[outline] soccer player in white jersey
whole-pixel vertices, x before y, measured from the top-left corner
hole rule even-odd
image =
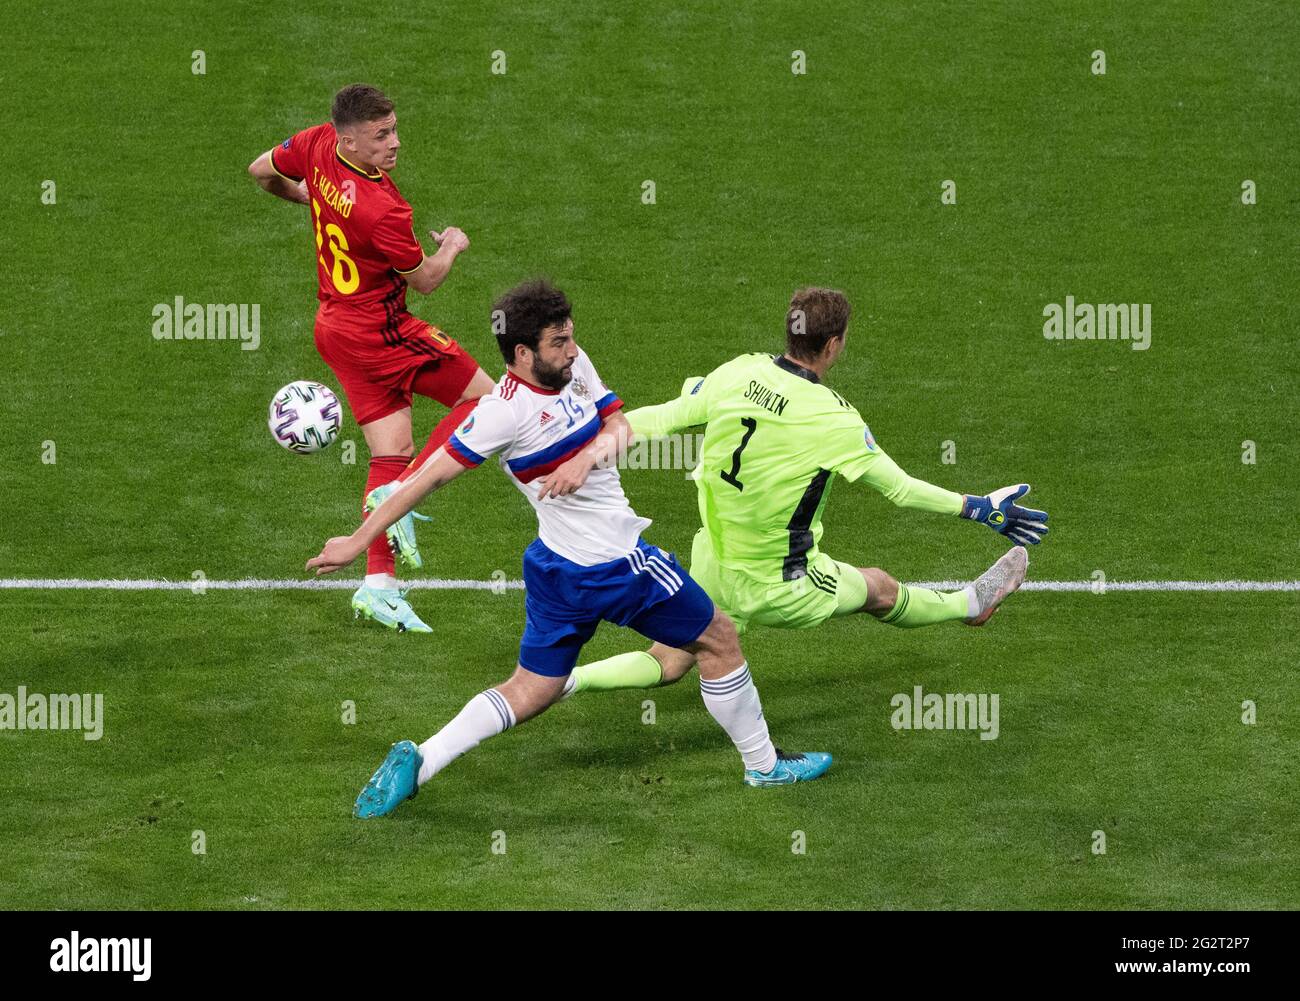
[[[353,815],[364,818],[388,814],[449,763],[484,740],[541,713],[560,698],[582,647],[602,620],[633,628],[647,638],[697,655],[704,704],[734,742],[744,762],[744,782],[756,787],[817,779],[832,763],[829,753],[786,754],[774,747],[734,626],[670,554],[643,541],[640,533],[651,524],[632,510],[622,490],[614,459],[631,437],[620,399],[604,386],[590,360],[576,344],[570,304],[563,292],[537,279],[507,292],[493,307],[507,372],[467,421],[350,536],[332,538],[307,565],[321,575],[345,567],[428,494],[493,455],[536,510],[539,536],[525,551],[526,621],[515,672],[508,680],[473,697],[453,720],[418,747],[408,739],[396,743],[359,795]]]

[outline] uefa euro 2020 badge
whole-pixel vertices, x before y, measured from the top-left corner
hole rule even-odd
[[[864,425],[864,440],[866,447],[870,450],[875,451],[876,445],[874,438],[870,430],[869,426]]]
[[[590,394],[584,379],[580,376],[574,378],[571,383],[574,394],[583,399],[590,399]]]

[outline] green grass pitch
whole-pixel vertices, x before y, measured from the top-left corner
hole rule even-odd
[[[0,536],[0,576],[18,578],[286,578],[357,517],[365,446],[345,465],[342,445],[305,459],[276,448],[265,428],[266,401],[292,378],[334,380],[311,343],[315,279],[305,213],[259,192],[244,167],[290,132],[325,119],[334,89],[362,79],[395,99],[404,149],[395,175],[421,231],[455,223],[474,241],[441,291],[409,302],[500,374],[486,315],[492,296],[527,275],[550,274],[574,299],[577,337],[630,406],[663,401],[694,375],[745,350],[780,349],[784,303],[800,283],[844,288],[856,311],[834,387],[860,408],[883,447],[913,475],[972,492],[1026,479],[1052,518],[1053,534],[1031,556],[1031,580],[1292,580],[1300,576],[1296,426],[1300,173],[1294,153],[1300,26],[1286,3],[802,4],[339,4],[176,3],[143,15],[123,4],[41,3],[5,26],[0,73],[16,111],[0,313],[0,474],[7,524]],[[51,908],[699,907],[1014,908],[1297,908],[1300,593],[1021,593],[984,629],[892,630],[862,616],[809,634],[754,630],[745,644],[778,743],[837,755],[827,779],[794,789],[751,790],[691,680],[670,689],[580,697],[470,753],[386,822],[352,821],[352,798],[394,738],[422,740],[515,663],[522,592],[415,591],[435,637],[401,637],[351,623],[346,593],[0,590],[0,692],[102,692],[104,736],[0,730],[0,906]],[[830,499],[824,548],[841,560],[884,567],[903,580],[970,579],[1000,551],[993,534],[961,521],[896,510],[880,497],[841,482]],[[535,524],[526,503],[496,470],[484,469],[432,499],[422,539],[431,577],[514,578]],[[1000,694],[1000,736],[892,729],[889,699],[914,688]],[[261,346],[154,340],[152,308],[174,300],[260,305]],[[1152,304],[1151,345],[1045,339],[1043,307],[1074,300]],[[696,521],[693,487],[679,471],[631,470],[623,481],[654,542],[686,555]],[[637,636],[604,626],[586,660],[640,646]],[[417,439],[442,412],[426,400],[416,407]]]

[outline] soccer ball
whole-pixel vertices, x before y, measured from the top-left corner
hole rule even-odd
[[[310,454],[325,448],[335,440],[341,427],[341,410],[339,402],[333,391],[324,385],[313,381],[301,380],[290,383],[280,389],[270,403],[268,426],[276,441],[286,449],[301,454]]]

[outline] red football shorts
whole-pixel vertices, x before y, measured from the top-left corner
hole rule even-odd
[[[402,314],[386,328],[362,326],[349,322],[332,322],[331,316],[318,314],[315,323],[315,342],[319,353],[338,378],[357,424],[364,425],[410,406],[414,382],[420,374],[419,391],[448,407],[454,406],[480,366],[453,338],[410,314]]]

